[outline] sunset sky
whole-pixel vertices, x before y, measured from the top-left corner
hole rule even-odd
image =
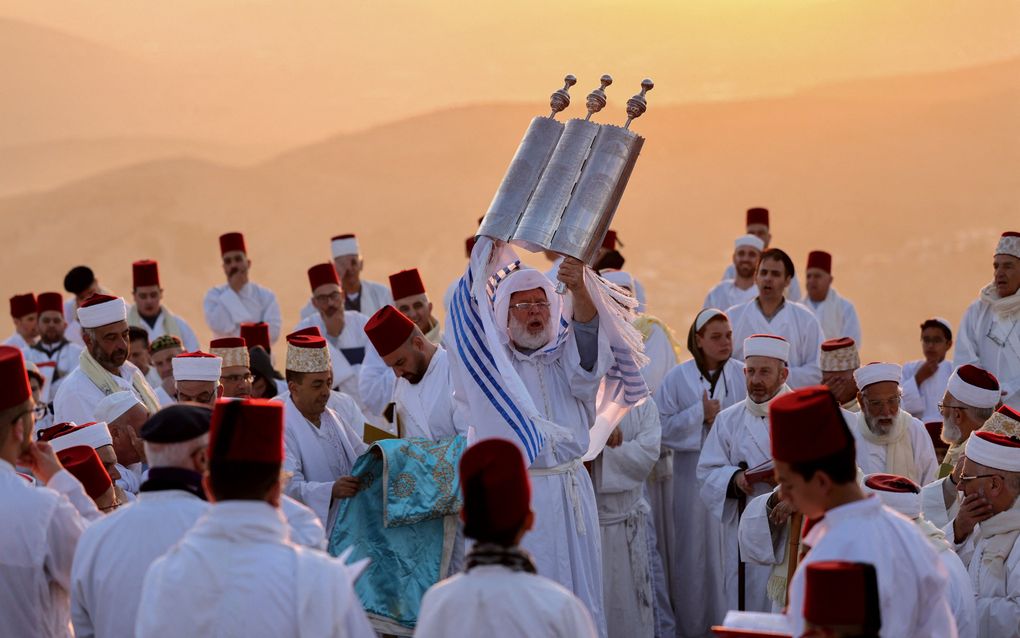
[[[50,28],[109,48],[124,64],[140,67],[163,102],[180,103],[184,111],[202,111],[201,125],[182,117],[182,131],[129,131],[124,133],[183,135],[233,143],[256,136],[271,144],[299,143],[451,105],[509,101],[544,101],[566,71],[581,78],[574,92],[583,97],[607,71],[617,79],[608,96],[619,105],[637,90],[641,77],[650,76],[657,82],[650,103],[733,99],[779,93],[843,79],[967,66],[1020,55],[1020,1],[886,0],[748,0],[674,1],[624,0],[476,2],[386,0],[382,2],[218,0],[141,1],[137,0],[63,0],[59,2],[0,1],[0,16]]]

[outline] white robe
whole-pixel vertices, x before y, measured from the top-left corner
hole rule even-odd
[[[798,278],[795,273],[791,279],[790,283],[785,293],[787,300],[800,301],[802,297],[802,294]],[[736,271],[735,267],[731,262],[727,267],[723,275],[722,280],[733,280],[736,276]]]
[[[1015,409],[1020,409],[1020,317],[1004,320],[995,315],[990,305],[979,298],[971,304],[965,312],[956,337],[953,368],[966,364],[976,365],[994,374],[998,380],[1004,396],[1004,402]]]
[[[368,319],[361,314],[351,311],[344,311],[345,326],[336,338],[328,336],[324,322],[319,312],[303,319],[295,326],[295,331],[307,327],[316,327],[327,341],[333,369],[333,388],[352,397],[358,404],[363,413],[371,418],[376,422],[379,415],[371,411],[361,400],[359,388],[359,373],[363,366],[363,362],[372,348],[364,329]]]
[[[787,383],[793,389],[821,383],[820,356],[820,347],[823,340],[820,324],[814,314],[802,305],[787,299],[773,318],[769,320],[763,315],[756,298],[746,303],[731,307],[727,311],[732,326],[733,336],[733,358],[743,360],[743,343],[746,338],[755,334],[770,334],[784,337],[790,344],[789,367],[789,377]]]
[[[938,477],[939,464],[936,458],[932,441],[924,425],[918,420],[908,415],[910,424],[908,432],[915,465],[920,477],[909,477],[917,482],[920,486],[924,486],[933,481]],[[891,472],[886,466],[887,446],[874,444],[863,438],[859,433],[856,421],[857,415],[853,415],[855,420],[848,421],[848,425],[855,438],[857,466],[866,474]]]
[[[95,421],[94,411],[98,403],[107,395],[78,367],[73,370],[64,380],[57,392],[54,401],[54,423],[73,422],[80,424]],[[135,372],[142,373],[129,361],[125,361],[120,368],[120,374],[113,377],[120,390],[132,391],[141,402],[142,398],[135,392],[132,381]]]
[[[12,336],[3,341],[3,345],[11,346],[23,350],[27,350],[31,345],[16,331]]]
[[[640,371],[649,389],[650,393],[654,394],[660,386],[667,373],[677,365],[677,355],[668,337],[662,327],[656,324],[652,326],[650,335],[644,343],[644,353],[650,360]]]
[[[79,365],[82,347],[76,344],[68,342],[51,356],[39,349],[30,347],[23,350],[26,361],[30,361],[36,365],[47,381],[42,390],[41,401],[45,403],[52,403],[56,396],[57,392],[64,381]]]
[[[1020,638],[1020,535],[1016,539],[1005,560],[1003,574],[995,574],[983,559],[989,543],[996,540],[995,536],[988,539],[983,537],[980,522],[964,543],[955,545],[955,549],[967,566],[976,597],[977,634],[979,638]],[[1012,512],[1017,512],[1020,508],[1015,504]]]
[[[876,566],[883,636],[920,638],[955,637],[957,633],[947,597],[947,574],[931,545],[912,521],[884,506],[875,496],[828,510],[823,518],[811,530],[803,542],[812,548],[799,564],[790,587],[790,600],[787,611],[794,627],[793,635],[798,636],[804,631],[802,613],[804,603],[806,566],[815,562],[834,560],[866,562]]]
[[[701,308],[713,308],[724,310],[733,306],[745,303],[757,297],[758,293],[757,285],[753,283],[748,289],[742,289],[736,286],[735,279],[730,279],[725,279],[714,286],[707,294],[703,304]]]
[[[353,589],[354,571],[326,554],[290,543],[282,512],[262,501],[226,501],[214,504],[177,545],[152,564],[144,578],[135,633],[140,638],[195,636],[295,637],[306,636],[374,638],[374,633]]]
[[[834,339],[849,337],[854,339],[859,352],[862,347],[862,338],[860,321],[853,303],[839,295],[834,288],[830,287],[826,298],[820,302],[816,303],[807,295],[802,302],[818,319],[821,326],[824,339]]]
[[[321,520],[328,535],[332,529],[339,502],[332,497],[332,488],[335,481],[343,476],[348,476],[357,457],[366,451],[367,447],[348,425],[328,406],[321,416],[319,428],[315,427],[299,412],[289,395],[285,401],[285,426],[284,433],[285,453],[284,470],[293,474],[285,487],[285,493],[313,510]]]
[[[195,333],[188,323],[178,315],[173,315],[181,334],[180,336],[186,352],[194,352],[202,349]],[[143,318],[136,326],[144,329],[148,333],[150,343],[159,337],[166,334],[165,321],[167,313],[166,308],[161,308],[156,320],[155,325],[151,327]]]
[[[721,522],[710,513],[700,496],[697,467],[702,447],[710,429],[704,425],[702,393],[709,391],[709,384],[701,375],[694,361],[689,360],[677,366],[667,375],[655,396],[661,419],[663,448],[672,450],[672,500],[663,510],[658,529],[660,547],[665,546],[666,575],[678,627],[678,636],[682,638],[709,636],[711,625],[720,623],[729,607],[723,589],[723,554]],[[743,400],[746,395],[746,385],[741,362],[730,358],[726,363],[711,398],[719,400],[723,410]],[[699,574],[699,587],[690,587],[686,579],[691,574]]]
[[[90,520],[102,516],[79,482],[64,469],[53,476],[46,487],[29,485],[8,462],[0,459],[0,501],[3,505],[3,514],[0,518],[0,625],[0,633],[13,638],[70,636],[70,609],[69,602],[72,562],[78,540]]]
[[[729,609],[737,609],[739,592],[738,577],[738,499],[726,497],[727,489],[734,474],[746,468],[754,468],[771,459],[769,425],[767,419],[750,414],[744,403],[740,401],[719,413],[705,440],[697,468],[697,477],[701,485],[700,496],[709,510],[722,524],[724,591]],[[745,558],[745,611],[771,611],[771,603],[767,595],[767,584],[771,571],[770,567],[748,562]],[[752,494],[745,496],[748,503],[756,496],[769,493],[772,487],[765,483],[754,483]]]
[[[420,383],[412,384],[404,378],[397,379],[393,395],[397,414],[404,428],[404,438],[421,437],[435,440],[460,434],[467,434],[466,412],[457,417],[447,353],[440,345],[433,356]]]
[[[943,493],[944,483],[950,480],[949,476],[933,481],[922,487],[921,492],[921,500],[923,516],[930,522],[947,532],[947,537],[951,539],[953,535],[951,529],[952,524],[959,510],[961,501],[959,496],[960,492],[953,485],[953,490],[956,497],[947,509],[945,502],[945,498]]]
[[[918,386],[915,376],[919,368],[926,361],[922,360],[909,361],[903,365],[901,386],[903,391],[901,408],[925,423],[940,421],[944,420],[938,409],[938,404],[941,403],[950,377],[954,369],[952,361],[943,360],[939,365],[935,374],[927,379]]]
[[[361,304],[361,308],[358,312],[369,319],[373,314],[386,305],[393,305],[394,301],[389,287],[378,283],[364,280],[361,281],[362,289],[360,293]],[[307,304],[300,310],[300,316],[302,319],[319,313],[310,299]]]
[[[623,438],[622,444],[614,448],[606,447],[592,465],[591,475],[595,488],[603,552],[603,587],[609,637],[653,637],[655,630],[651,570],[646,522],[650,507],[643,495],[645,481],[658,458],[661,432],[658,411],[653,399],[649,398],[629,411],[618,426]]]
[[[263,322],[268,323],[271,343],[275,343],[280,335],[282,323],[280,310],[275,294],[270,290],[250,281],[239,292],[235,292],[228,284],[213,287],[206,293],[203,303],[205,319],[215,338],[233,337],[240,336],[240,323],[251,322]]]
[[[479,566],[433,585],[423,597],[415,633],[416,638],[538,637],[559,638],[593,638],[598,635],[588,610],[576,596],[555,581],[535,574],[513,571],[502,565]]]

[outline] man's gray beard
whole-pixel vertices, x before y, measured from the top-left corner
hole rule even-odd
[[[960,443],[963,437],[962,434],[962,430],[956,425],[945,419],[940,437],[942,441],[948,444],[956,444]]]
[[[895,425],[895,417],[893,417],[888,425],[879,425],[879,419],[875,417],[866,416],[866,421],[869,428],[874,434],[881,436],[888,434]]]
[[[521,323],[516,317],[511,316],[509,320],[508,329],[511,341],[518,349],[537,350],[548,344],[548,337],[544,330],[540,333],[534,335],[528,332],[526,323]]]

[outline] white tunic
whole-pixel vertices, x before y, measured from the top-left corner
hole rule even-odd
[[[790,587],[790,599],[787,612],[794,626],[793,635],[798,636],[803,632],[803,610],[806,566],[814,562],[837,560],[867,562],[876,567],[881,613],[881,636],[921,638],[954,637],[958,634],[947,599],[947,575],[934,550],[912,521],[884,506],[877,497],[870,497],[831,509],[811,530],[803,542],[812,548],[799,564]]]
[[[937,479],[939,465],[936,458],[932,441],[924,425],[918,420],[908,415],[910,424],[908,431],[914,462],[919,473],[918,484],[923,486]],[[857,466],[866,474],[881,473],[889,473],[886,463],[887,451],[887,445],[877,445],[863,438],[858,431],[856,421],[848,421],[849,426],[855,437]]]
[[[723,310],[739,304],[745,303],[757,297],[758,293],[757,285],[753,283],[748,289],[742,289],[736,286],[734,279],[725,279],[713,287],[708,293],[701,308],[715,308]]]
[[[365,280],[361,280],[362,289],[360,293],[360,300],[361,304],[359,313],[369,318],[385,305],[392,305],[394,301],[389,287],[381,284]],[[318,311],[310,300],[300,311],[300,315],[301,319],[318,314]]]
[[[954,360],[954,368],[966,364],[976,365],[994,374],[998,380],[1006,403],[1015,409],[1020,409],[1020,316],[1004,320],[996,316],[989,304],[979,298],[969,306],[965,312],[956,338]]]
[[[318,312],[301,320],[294,331],[309,327],[316,327],[327,341],[333,368],[333,387],[355,399],[362,411],[369,415],[376,415],[361,401],[358,383],[359,374],[367,353],[372,347],[364,331],[364,327],[368,320],[365,316],[353,311],[344,311],[344,327],[340,334],[335,338],[328,335],[323,319]]]
[[[285,401],[285,427],[284,432],[285,454],[284,469],[292,475],[285,488],[285,493],[312,509],[323,523],[325,529],[331,531],[339,503],[332,496],[332,488],[335,481],[343,476],[348,476],[358,456],[366,451],[367,447],[331,408],[327,407],[320,419],[320,426],[316,427],[299,412],[289,395]]]
[[[251,322],[264,322],[268,324],[271,342],[275,343],[280,334],[282,323],[280,309],[275,295],[272,291],[249,281],[239,292],[235,292],[228,284],[213,287],[206,293],[203,304],[205,319],[215,338],[233,337],[240,336],[240,323]]]
[[[795,273],[791,279],[790,283],[784,294],[788,300],[796,301],[800,301],[802,297],[802,294],[798,278]],[[722,280],[735,279],[736,275],[735,267],[731,262],[724,272]]]
[[[2,345],[6,345],[18,348],[19,349],[25,350],[31,346],[18,332],[16,332],[4,341]]]
[[[697,477],[701,485],[700,496],[709,510],[722,524],[724,591],[729,609],[738,609],[738,527],[739,523],[738,500],[726,496],[732,476],[743,469],[754,468],[771,459],[769,425],[766,418],[753,415],[742,402],[733,405],[719,413],[705,440],[697,468]],[[771,571],[769,567],[745,561],[745,611],[771,611],[771,603],[767,595],[767,583]],[[756,496],[769,493],[772,488],[767,483],[753,483],[753,492],[745,497],[748,502]]]
[[[414,437],[422,437],[434,440],[467,433],[466,415],[456,418],[452,381],[450,375],[447,352],[443,347],[438,346],[421,381],[415,385],[402,378],[397,379],[393,395],[398,416],[403,425],[405,438]]]
[[[598,635],[588,611],[580,600],[568,590],[550,579],[534,574],[513,571],[503,566],[477,566],[467,572],[453,576],[432,586],[423,597],[415,633],[416,638],[538,637],[549,638],[592,638]]]
[[[80,358],[83,347],[66,341],[63,346],[56,348],[57,344],[43,344],[39,342],[36,346],[27,348],[23,350],[26,361],[30,361],[36,365],[47,381],[42,390],[41,401],[45,403],[52,403],[65,378],[79,366]]]
[[[353,589],[354,574],[339,561],[321,552],[291,544],[282,512],[262,501],[226,501],[214,504],[176,546],[152,564],[144,579],[135,634],[140,638],[192,636],[232,636],[250,638],[266,637],[281,638],[306,636],[374,638],[374,633]]]
[[[645,348],[644,353],[649,357],[649,361],[640,371],[651,393],[654,394],[660,386],[667,373],[677,365],[677,355],[670,341],[663,328],[657,324],[653,324],[648,339],[644,341]]]
[[[862,341],[861,327],[855,307],[851,302],[836,293],[835,289],[830,287],[827,297],[821,302],[814,302],[809,295],[805,297],[803,302],[806,307],[813,312],[818,319],[822,329],[824,339],[834,339],[848,337],[853,338],[859,351],[861,347]]]
[[[941,403],[950,377],[954,369],[952,361],[944,360],[940,363],[935,374],[927,379],[918,386],[915,376],[918,370],[926,361],[922,359],[908,362],[903,365],[902,374],[902,409],[919,419],[924,423],[940,422],[944,419],[938,409],[938,404]]]
[[[727,312],[731,322],[733,333],[733,358],[743,360],[743,343],[746,338],[754,334],[770,334],[784,337],[790,344],[788,385],[793,389],[821,383],[821,372],[819,362],[821,344],[823,340],[820,324],[814,314],[802,305],[787,299],[773,318],[769,321],[762,313],[756,298],[748,302],[729,308]]]
[[[708,635],[710,626],[720,623],[729,607],[723,589],[723,553],[721,523],[709,510],[700,498],[697,468],[702,447],[710,429],[704,422],[702,392],[709,392],[709,383],[702,376],[693,359],[677,366],[667,375],[655,397],[661,419],[663,447],[673,450],[672,482],[673,498],[666,510],[669,514],[666,526],[660,526],[659,535],[669,535],[665,557],[666,572],[680,637],[689,638]],[[711,398],[719,400],[722,410],[743,400],[746,395],[746,385],[741,362],[731,359],[726,362]],[[699,587],[690,587],[685,579],[688,574],[699,574]]]
[[[654,631],[653,596],[646,522],[650,507],[643,496],[645,480],[659,457],[660,433],[659,415],[654,400],[649,398],[628,412],[618,427],[623,437],[623,443],[615,448],[606,447],[592,465],[591,474],[595,488],[603,552],[603,586],[609,637],[653,637]]]
[[[173,315],[181,334],[180,337],[187,352],[193,352],[201,350],[199,341],[194,331],[185,320],[178,315]],[[148,334],[150,342],[166,334],[165,323],[167,312],[166,308],[161,308],[154,325],[150,326],[148,322],[143,319],[135,326],[145,329]]]
[[[6,638],[70,636],[69,596],[71,581],[72,561],[79,538],[88,523],[85,519],[99,517],[99,513],[79,482],[68,471],[62,470],[52,477],[47,487],[29,485],[8,462],[0,459],[0,502],[4,505],[0,520],[0,631]]]
[[[921,492],[921,502],[923,515],[925,519],[947,532],[947,537],[952,538],[951,526],[959,510],[960,502],[959,492],[955,486],[951,486],[955,497],[948,508],[945,506],[944,484],[951,479],[947,476],[933,481],[922,487]]]
[[[985,539],[980,522],[965,542],[954,547],[967,567],[976,597],[977,635],[981,638],[1020,638],[1020,535],[1020,507],[1015,503],[1013,508],[995,515],[989,521],[1008,516],[1018,518],[1013,525],[1007,525],[1011,530]],[[1002,541],[1003,537],[1013,540],[1012,546],[1004,550],[1003,573],[997,573],[991,567],[991,560],[986,561],[986,554],[990,549],[990,545]]]
[[[97,404],[106,396],[100,388],[79,367],[73,370],[64,380],[57,392],[54,401],[54,419],[56,423],[67,422],[74,422],[80,424],[95,421],[94,411]],[[134,389],[132,381],[135,372],[139,373],[138,368],[129,361],[125,361],[120,368],[120,374],[114,377],[119,389],[133,392],[141,402],[142,399]]]

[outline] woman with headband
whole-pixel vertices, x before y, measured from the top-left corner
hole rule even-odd
[[[687,347],[694,357],[677,366],[667,374],[655,396],[662,423],[662,444],[673,450],[673,538],[668,542],[667,573],[678,629],[678,636],[690,637],[706,635],[711,625],[721,622],[728,608],[723,591],[723,554],[720,522],[710,514],[700,498],[696,470],[703,443],[718,412],[746,398],[746,388],[742,363],[732,358],[732,332],[728,316],[721,310],[708,308],[698,314],[688,333]],[[697,574],[696,587],[690,578]]]

